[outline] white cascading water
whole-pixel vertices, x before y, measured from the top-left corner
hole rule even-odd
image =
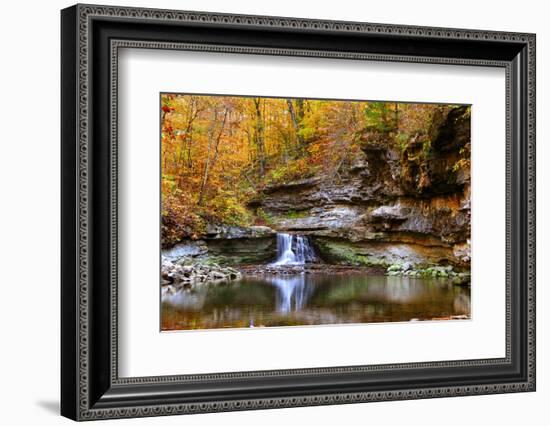
[[[316,259],[315,253],[309,239],[305,236],[281,233],[277,233],[277,258],[273,265],[303,265],[307,262],[314,262]]]

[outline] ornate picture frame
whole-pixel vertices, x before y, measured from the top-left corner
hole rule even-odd
[[[61,414],[75,420],[85,420],[257,409],[531,391],[535,391],[535,34],[298,19],[89,5],[77,5],[61,11],[62,86],[61,154],[62,166],[62,267],[61,300],[62,339]],[[506,70],[506,177],[506,276],[506,356],[502,358],[312,368],[143,377],[119,377],[117,265],[118,256],[117,183],[118,51],[127,47],[141,49],[184,50],[233,53],[415,63],[489,66]]]

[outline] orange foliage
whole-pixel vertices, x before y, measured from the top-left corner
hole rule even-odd
[[[266,219],[246,209],[247,202],[266,186],[317,175],[334,179],[357,158],[361,151],[358,134],[374,122],[379,122],[396,134],[399,126],[407,135],[426,125],[435,106],[389,103],[350,101],[333,101],[323,100],[162,94],[161,101],[162,234],[163,245],[171,245],[183,238],[199,238],[204,231],[206,223],[222,223],[238,225],[265,223]]]

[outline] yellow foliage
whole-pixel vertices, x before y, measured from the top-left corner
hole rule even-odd
[[[255,222],[267,222],[267,216],[252,213],[247,207],[247,202],[266,186],[319,175],[333,180],[361,154],[360,134],[376,120],[383,120],[386,129],[391,122],[395,129],[391,131],[411,134],[419,128],[427,126],[435,106],[415,104],[384,104],[379,102],[341,101],[323,100],[163,94],[161,99],[162,245],[171,245],[184,238],[199,238],[204,232],[206,223],[223,223],[235,225],[248,225]]]

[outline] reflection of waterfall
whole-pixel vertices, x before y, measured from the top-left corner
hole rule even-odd
[[[273,265],[302,265],[309,262],[314,262],[316,258],[314,250],[308,237],[300,235],[277,233],[277,258]]]
[[[300,310],[304,307],[311,292],[312,288],[305,283],[305,275],[301,274],[290,277],[273,277],[268,280],[276,287],[278,291],[276,307],[279,312],[287,313],[294,309],[296,311]]]

